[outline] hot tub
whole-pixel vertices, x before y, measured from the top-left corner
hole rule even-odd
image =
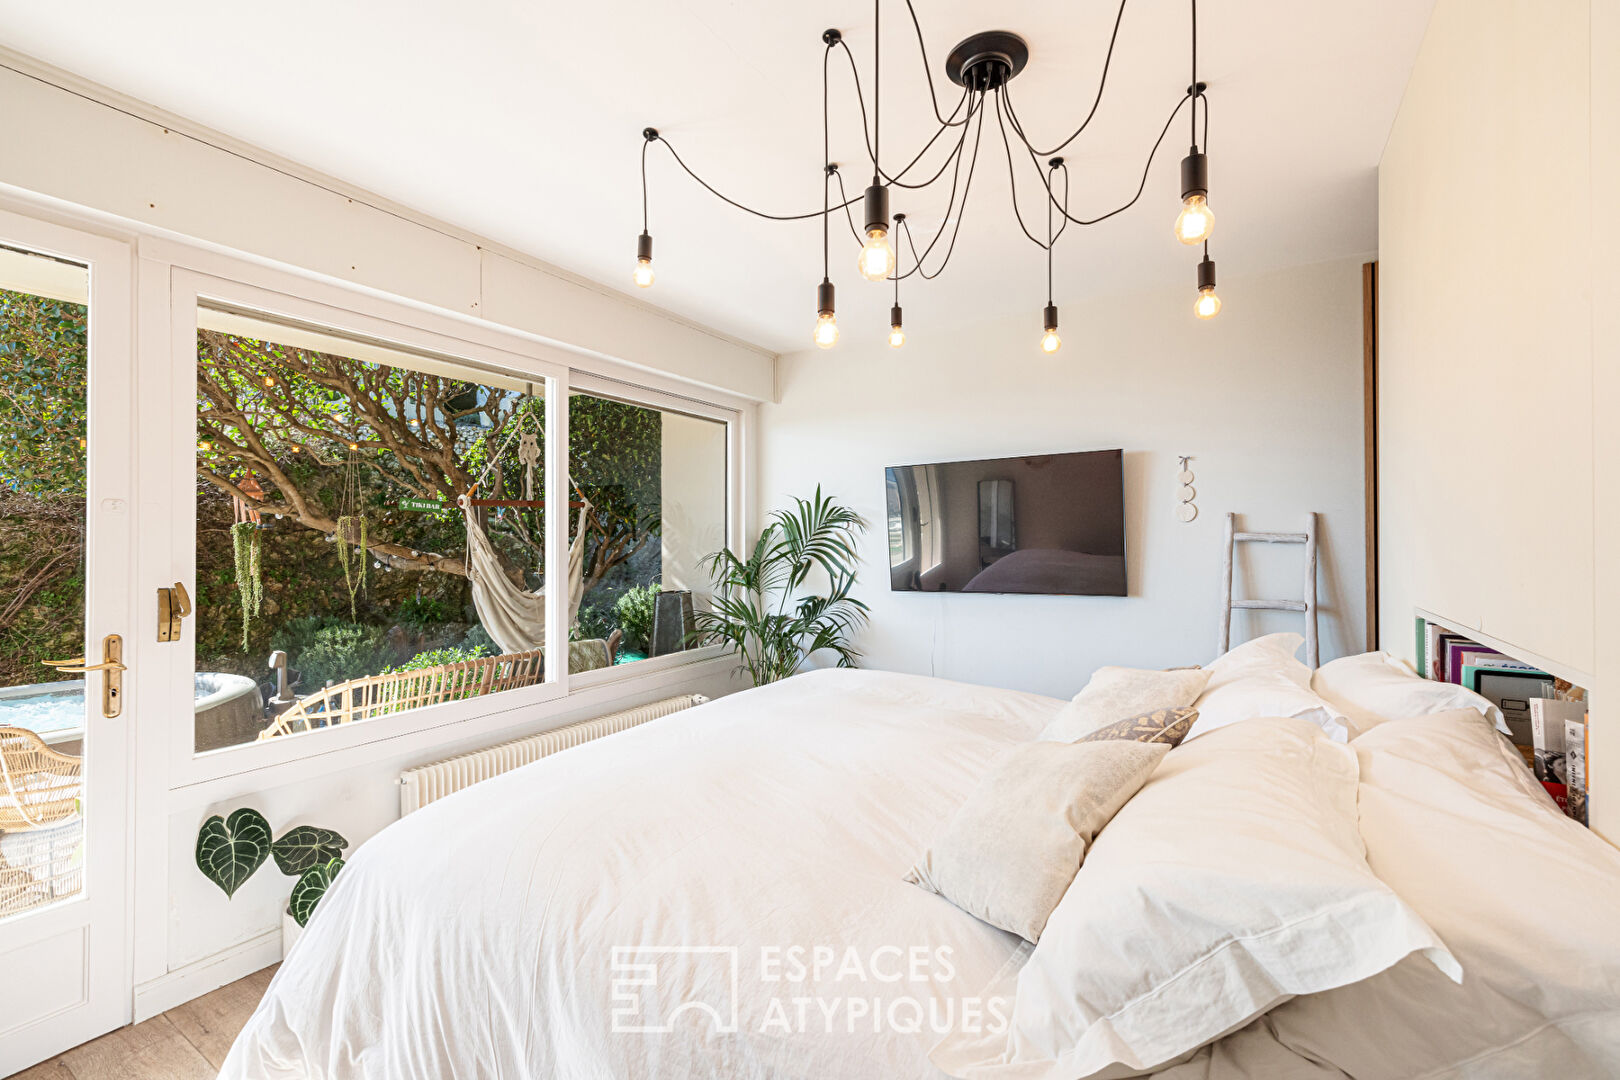
[[[200,672],[195,675],[195,711],[196,751],[204,751],[254,740],[265,724],[261,692],[252,678],[228,673]],[[35,731],[50,745],[82,740],[85,711],[85,685],[82,680],[0,688],[0,726],[20,727]]]

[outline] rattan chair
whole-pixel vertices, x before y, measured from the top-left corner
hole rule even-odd
[[[81,793],[82,757],[59,753],[49,748],[37,733],[24,728],[0,727],[0,831],[16,832],[36,828],[63,820],[75,814]]]

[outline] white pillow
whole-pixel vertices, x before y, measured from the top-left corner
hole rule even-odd
[[[1258,717],[1299,717],[1319,726],[1337,741],[1347,741],[1352,731],[1342,714],[1310,690],[1311,670],[1294,656],[1305,639],[1297,633],[1278,633],[1255,639],[1229,651],[1206,667],[1211,677],[1204,692],[1195,703],[1200,715],[1187,737],[1187,742],[1227,725]]]
[[[1355,750],[1333,742],[1307,720],[1264,718],[1218,731],[1168,753],[1153,776],[1098,837],[1069,889],[1048,920],[1038,946],[1023,946],[1013,963],[981,996],[986,1000],[1017,993],[1002,1035],[952,1034],[934,1048],[931,1059],[952,1076],[995,1074],[998,1068],[1023,1080],[1067,1080],[1124,1075],[1159,1067],[1239,1027],[1293,995],[1318,992],[1365,979],[1418,952],[1454,979],[1462,974],[1439,938],[1366,864],[1356,823],[1357,767]]]
[[[904,879],[940,896],[980,920],[1034,942],[1073,879],[1093,838],[1140,788],[1170,748],[1168,744],[1118,739],[1064,744],[1029,742],[1004,753]]]
[[[1360,824],[1372,869],[1440,933],[1468,975],[1456,986],[1423,964],[1407,962],[1362,983],[1295,1000],[1266,1017],[1277,1038],[1356,1077],[1614,1077],[1620,1069],[1620,852],[1561,813],[1524,765],[1521,755],[1467,709],[1388,724],[1354,741],[1361,765]]]
[[[1202,669],[1162,671],[1109,666],[1098,669],[1080,693],[1058,713],[1038,737],[1039,741],[1072,742],[1108,724],[1149,713],[1191,706],[1210,680],[1210,672]]]
[[[1455,684],[1421,678],[1406,661],[1381,651],[1340,658],[1320,667],[1311,678],[1311,689],[1350,720],[1358,735],[1388,721],[1470,708],[1508,735],[1509,731],[1498,707],[1479,694]]]

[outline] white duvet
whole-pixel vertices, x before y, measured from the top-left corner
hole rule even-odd
[[[997,1023],[1005,1005],[975,1000],[1019,943],[901,878],[1000,750],[1034,737],[1064,703],[1046,697],[879,672],[824,671],[723,699],[558,754],[430,805],[364,843],[339,877],[238,1039],[220,1075],[228,1080],[284,1078],[618,1078],[643,1077],[878,1078],[940,1076],[926,1057],[946,1025]]]

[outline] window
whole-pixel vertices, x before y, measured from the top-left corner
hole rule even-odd
[[[715,418],[596,393],[575,392],[569,402],[570,487],[573,498],[569,528],[570,550],[579,547],[581,565],[570,649],[570,672],[575,673],[688,651],[696,645],[690,636],[693,612],[707,606],[710,576],[705,560],[728,543],[728,424]]]
[[[219,306],[199,309],[197,338],[195,751],[199,753],[403,713],[413,709],[537,685],[549,678],[545,668],[545,380],[531,381],[449,358]]]

